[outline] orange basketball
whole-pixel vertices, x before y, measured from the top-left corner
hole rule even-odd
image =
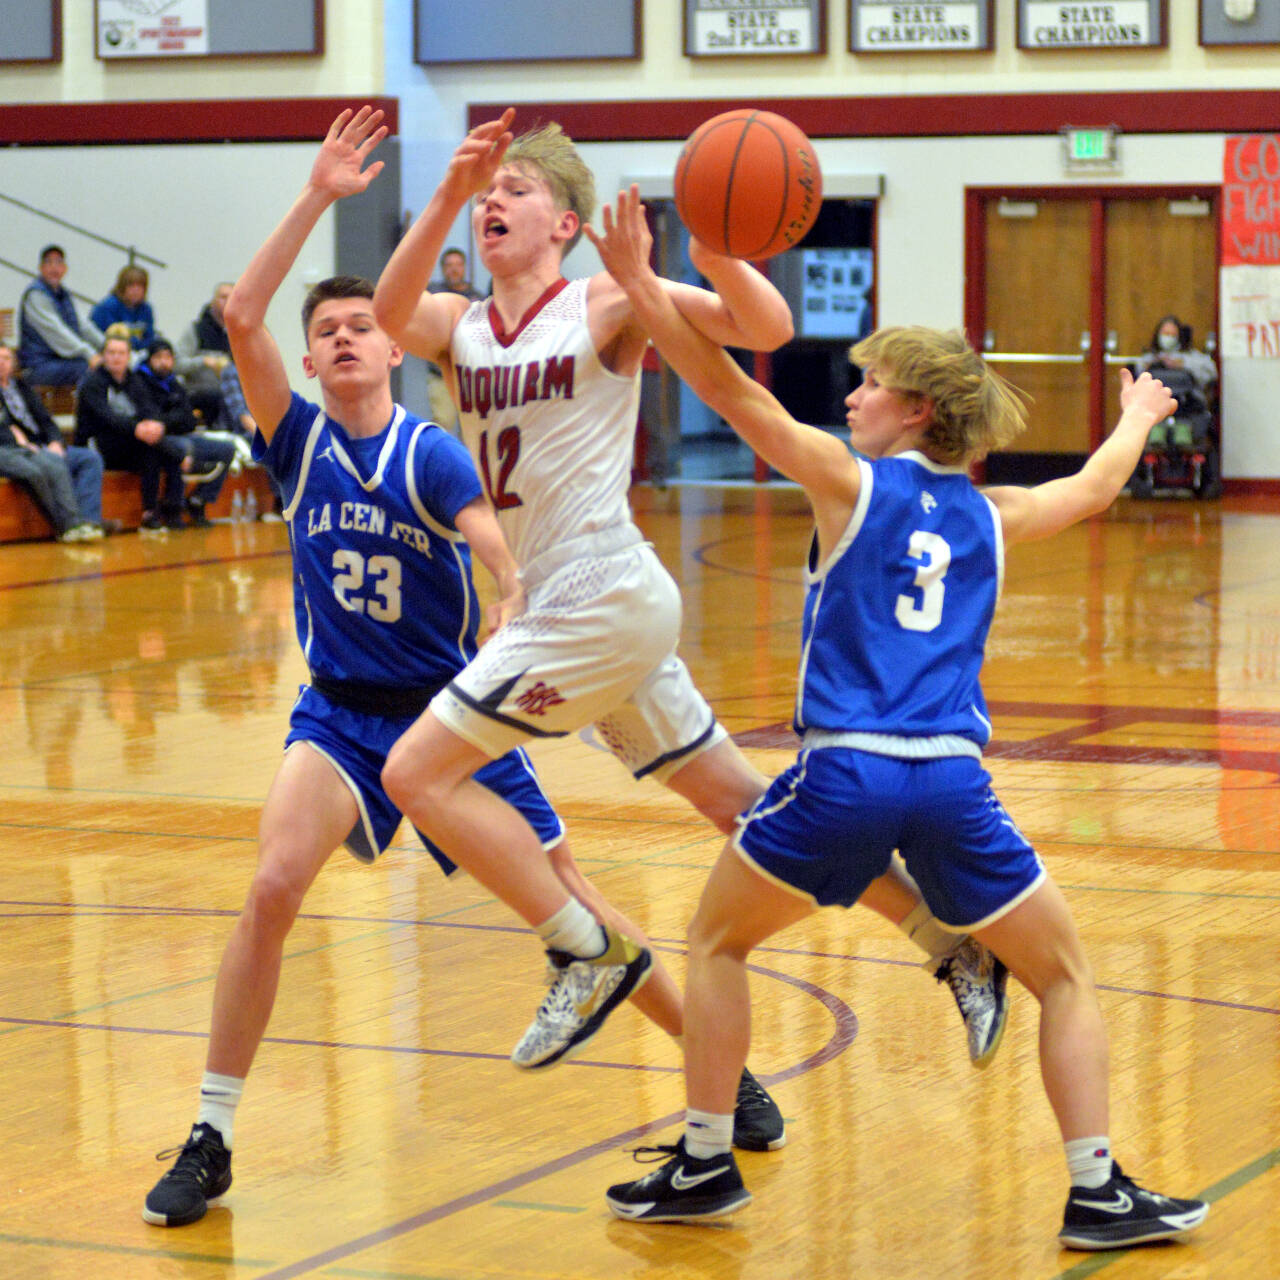
[[[813,225],[822,204],[821,172],[813,146],[804,133],[787,119],[765,110],[738,109],[712,117],[690,135],[677,162],[674,186],[677,210],[686,227],[700,241],[716,252],[745,259],[765,259],[796,245]]]

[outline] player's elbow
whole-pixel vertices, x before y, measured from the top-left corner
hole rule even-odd
[[[224,308],[223,324],[230,338],[243,336],[263,323],[262,309],[237,284],[228,298]]]
[[[403,338],[408,316],[405,309],[388,290],[379,285],[375,290],[373,301],[373,311],[376,322],[389,336],[398,341]]]

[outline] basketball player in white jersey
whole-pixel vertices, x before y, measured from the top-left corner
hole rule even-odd
[[[525,868],[537,868],[538,845],[525,821],[471,779],[486,762],[534,739],[565,736],[590,723],[632,774],[665,782],[727,833],[767,785],[728,737],[675,652],[682,617],[678,588],[631,520],[628,497],[641,361],[648,340],[624,292],[606,273],[566,282],[560,265],[595,208],[594,180],[571,142],[555,124],[512,140],[512,111],[476,129],[459,145],[434,196],[392,256],[378,283],[374,308],[379,322],[408,352],[440,365],[458,403],[463,435],[520,569],[529,603],[437,697],[391,752],[383,777],[388,792],[411,819],[465,869],[510,876],[502,897],[538,925],[549,905],[521,883]],[[1004,1029],[1004,970],[976,945],[943,931],[904,878],[891,873],[871,887],[865,900],[911,934],[958,997],[975,1063],[988,1062]],[[711,278],[715,291],[663,281],[682,314],[713,342],[759,350],[775,349],[793,335],[792,317],[779,292],[747,262],[708,255],[694,263]],[[480,259],[493,278],[493,299],[481,303],[424,291],[455,218],[469,201]],[[561,1055],[562,1038],[574,1034],[565,977],[557,981],[512,1058],[518,1066],[535,1067]],[[523,852],[502,871],[491,864],[496,850]]]

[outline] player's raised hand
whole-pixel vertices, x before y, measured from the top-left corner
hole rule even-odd
[[[584,233],[597,251],[607,272],[623,287],[651,271],[650,258],[653,243],[637,185],[633,184],[629,189],[619,192],[615,206],[604,205],[601,211],[602,235],[589,225],[584,226]]]
[[[511,127],[515,117],[515,108],[508,108],[498,119],[481,124],[472,129],[453,154],[440,187],[451,196],[464,200],[487,189],[501,165],[507,150],[513,139]]]
[[[331,125],[313,166],[310,182],[312,187],[336,199],[364,191],[385,166],[379,160],[365,166],[369,155],[387,135],[388,129],[382,122],[384,115],[382,110],[365,106],[356,111],[344,110]]]
[[[1120,370],[1121,385],[1120,400],[1122,411],[1133,409],[1145,412],[1153,425],[1177,411],[1178,403],[1166,386],[1148,372],[1144,372],[1135,380],[1127,367]]]

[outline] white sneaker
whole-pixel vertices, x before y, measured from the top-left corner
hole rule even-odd
[[[934,970],[935,978],[949,987],[956,1001],[966,1028],[970,1058],[975,1068],[984,1069],[994,1057],[1003,1036],[1008,1014],[1007,968],[991,951],[967,935],[954,950],[942,958]]]
[[[532,1022],[510,1055],[513,1065],[523,1069],[546,1068],[582,1050],[601,1028],[608,1015],[646,981],[653,966],[651,953],[628,938],[606,927],[607,949],[600,957],[584,960],[561,951],[547,951],[550,988]]]

